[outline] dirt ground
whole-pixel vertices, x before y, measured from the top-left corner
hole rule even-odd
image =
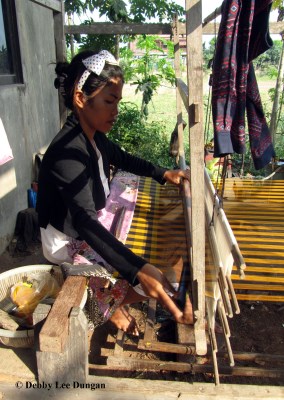
[[[284,303],[240,302],[241,313],[229,320],[231,335],[230,340],[233,352],[239,352],[258,353],[284,356]],[[13,243],[0,257],[0,273],[15,268],[26,265],[43,264],[49,264],[43,256],[40,243],[32,243],[25,252],[19,251],[15,253]],[[113,350],[117,332],[109,322],[94,331],[90,331],[90,364],[102,363],[106,354],[111,354]],[[186,381],[214,382],[213,374],[184,374],[173,372],[160,372],[156,373],[134,371],[132,372],[113,372],[108,375],[136,378],[173,380]],[[159,315],[158,322],[155,327],[158,341],[164,341],[176,344],[175,329],[175,324],[162,309],[158,309]],[[125,345],[128,357],[136,357],[144,359],[175,361],[175,356],[164,353],[139,352],[135,350],[139,338],[130,337],[126,338]],[[236,376],[232,377],[222,376],[220,379],[221,383],[232,382],[230,383],[284,385],[284,378],[272,378],[268,376],[263,378],[241,377]],[[145,304],[135,304],[130,310],[137,320],[141,333],[140,338],[142,338],[146,314]],[[284,362],[266,361],[260,359],[257,364],[252,365],[253,368],[269,368],[284,369]],[[226,350],[221,336],[217,335],[220,353]],[[235,366],[247,366],[246,362],[237,361]],[[201,363],[207,362],[205,357]],[[224,362],[220,360],[220,365]]]

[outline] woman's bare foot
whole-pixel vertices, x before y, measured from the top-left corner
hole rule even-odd
[[[129,334],[136,335],[134,336],[139,336],[139,333],[137,324],[135,318],[130,315],[125,307],[121,306],[114,312],[114,313],[110,319],[111,322],[119,329]]]

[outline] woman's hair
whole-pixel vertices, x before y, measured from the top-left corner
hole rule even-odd
[[[63,62],[59,62],[56,64],[55,71],[57,76],[54,82],[55,88],[59,90],[64,99],[65,106],[71,110],[73,110],[73,97],[77,84],[86,68],[82,61],[93,55],[97,54],[96,52],[88,50],[79,53],[72,59],[71,63]],[[106,61],[103,69],[100,75],[98,75],[92,72],[87,79],[82,88],[83,93],[87,96],[91,96],[98,88],[107,84],[110,79],[115,78],[120,78],[123,82],[123,74],[121,68],[117,65],[110,64]]]

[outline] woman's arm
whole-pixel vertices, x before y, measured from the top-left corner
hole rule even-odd
[[[184,310],[182,311],[178,308],[170,296],[166,292],[166,290],[170,292],[174,295],[176,292],[175,290],[162,272],[154,266],[148,263],[147,262],[140,270],[137,275],[137,277],[145,293],[152,298],[156,299],[159,302],[171,313],[177,322],[185,324],[193,324],[193,317],[192,306],[189,298],[186,299],[185,306]]]

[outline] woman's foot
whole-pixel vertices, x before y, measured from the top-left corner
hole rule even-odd
[[[129,334],[136,335],[134,336],[139,336],[139,333],[137,324],[135,318],[130,315],[125,307],[121,306],[116,310],[110,319],[111,322],[119,329]]]

